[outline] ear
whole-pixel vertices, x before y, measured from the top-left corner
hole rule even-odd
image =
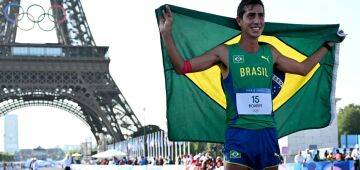
[[[239,27],[241,27],[241,23],[242,19],[240,17],[236,17],[237,25],[238,23]]]

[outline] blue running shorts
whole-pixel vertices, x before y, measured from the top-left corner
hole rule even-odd
[[[256,130],[238,128],[232,127],[228,127],[226,130],[224,147],[225,161],[228,163],[236,164],[258,170],[271,167],[280,164],[280,151],[279,149],[277,132],[276,128],[272,128],[254,129]]]

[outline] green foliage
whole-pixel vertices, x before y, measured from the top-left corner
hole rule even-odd
[[[354,134],[360,134],[360,128],[359,124],[360,120],[360,105],[351,104],[341,109],[340,108],[338,115],[338,126],[339,138],[341,135]]]
[[[80,150],[78,149],[75,149],[67,151],[64,153],[64,157],[68,155],[70,156],[75,153],[80,153]]]
[[[6,153],[0,152],[0,162],[3,161],[13,161],[14,160],[14,156]]]
[[[210,152],[211,152],[212,156],[222,156],[222,151],[223,145],[221,144],[213,143],[195,142],[191,142],[191,150],[190,152],[194,155],[199,153]]]
[[[91,155],[93,155],[97,154],[97,150],[93,149],[92,151],[91,149]]]
[[[189,151],[193,154],[204,153],[202,152],[210,151],[209,147],[210,149],[209,143],[199,142],[191,142],[191,151]]]

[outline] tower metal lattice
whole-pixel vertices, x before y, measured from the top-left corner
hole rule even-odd
[[[0,104],[0,116],[4,116],[11,111],[22,107],[33,106],[47,106],[59,108],[69,112],[77,117],[89,126],[96,139],[99,140],[99,134],[107,135],[112,137],[114,142],[122,141],[141,131],[143,128],[138,119],[113,80],[109,72],[109,64],[110,60],[107,55],[108,47],[96,46],[88,24],[81,4],[79,0],[51,0],[52,7],[50,11],[53,15],[58,43],[34,44],[23,44],[15,42],[18,18],[15,18],[26,14],[20,6],[20,0],[3,0],[0,4]]]

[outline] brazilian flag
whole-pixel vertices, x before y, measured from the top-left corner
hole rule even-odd
[[[226,124],[225,117],[226,99],[222,88],[220,69],[216,66],[204,71],[182,75],[176,75],[163,43],[161,42],[166,89],[167,103],[167,122],[169,139],[173,141],[186,141],[223,142]],[[273,77],[273,109],[279,137],[285,136],[298,131],[307,129],[322,128],[328,126],[332,119],[332,115],[335,111],[335,100],[334,95],[336,78],[338,46],[337,44],[307,76],[294,75],[275,70]],[[237,43],[241,37],[241,33],[234,18],[225,17],[169,5],[172,11],[174,19],[172,30],[173,38],[180,54],[186,59],[198,56],[222,43],[230,44]],[[338,36],[339,25],[304,25],[267,22],[263,34],[258,40],[272,45],[285,56],[302,62],[315,51],[326,41],[340,42],[342,38]],[[162,14],[162,10],[166,10],[164,5],[155,10],[158,23]]]

